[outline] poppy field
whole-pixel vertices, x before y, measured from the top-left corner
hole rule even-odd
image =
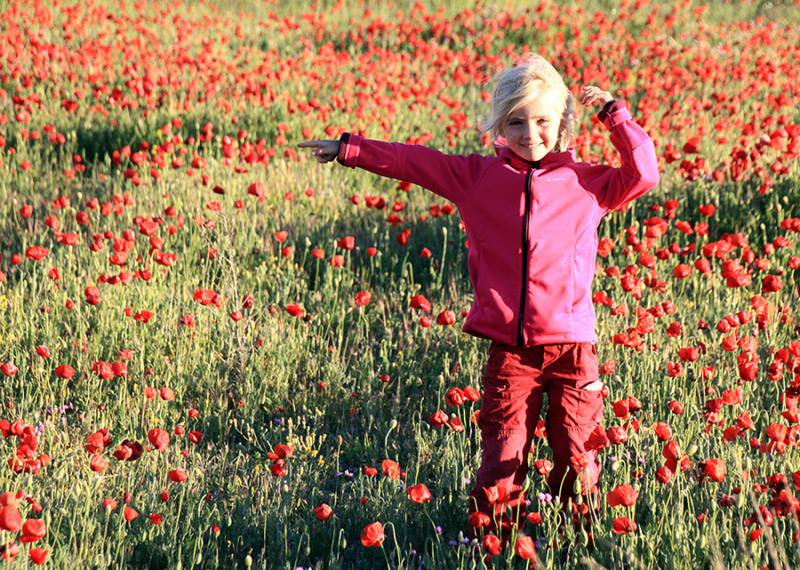
[[[494,569],[529,568],[795,568],[800,566],[800,111],[800,7],[791,3],[605,2],[564,5],[546,0],[537,3],[280,1],[14,0],[0,11],[0,566],[69,568]],[[350,133],[464,154],[494,152],[477,127],[490,112],[491,76],[527,52],[539,52],[554,64],[574,93],[594,84],[625,101],[654,141],[662,176],[656,189],[601,221],[594,289],[606,423],[590,439],[603,461],[599,510],[587,512],[591,526],[573,525],[545,484],[551,457],[542,424],[531,452],[525,521],[506,546],[481,530],[487,521],[468,516],[468,497],[481,456],[478,417],[487,341],[459,331],[472,301],[465,231],[455,206],[416,186],[334,164],[320,165],[296,143]],[[580,161],[620,164],[594,109],[582,109],[575,148]],[[502,505],[505,489],[491,488],[486,495]]]

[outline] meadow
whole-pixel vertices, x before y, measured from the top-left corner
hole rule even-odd
[[[800,566],[800,408],[800,170],[800,60],[799,7],[789,2],[652,3],[648,0],[590,3],[382,2],[231,0],[223,3],[102,0],[15,0],[0,7],[0,446],[0,566],[69,568],[492,569],[529,568],[795,568]],[[477,127],[489,113],[490,77],[530,50],[549,58],[575,92],[588,83],[622,98],[655,142],[662,178],[655,190],[601,222],[594,292],[602,378],[606,386],[601,508],[592,522],[593,547],[585,530],[560,525],[559,507],[544,483],[551,451],[540,437],[531,452],[525,541],[496,552],[489,542],[470,540],[467,498],[481,455],[476,423],[487,342],[459,331],[472,300],[465,233],[456,208],[424,189],[333,164],[321,166],[296,143],[351,132],[378,139],[424,144],[452,153],[494,152]],[[582,109],[576,148],[581,160],[619,164],[595,109]]]

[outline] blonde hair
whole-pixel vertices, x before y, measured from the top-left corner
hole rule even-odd
[[[514,67],[501,72],[494,76],[495,87],[492,97],[492,116],[481,125],[481,131],[490,133],[493,140],[500,136],[508,116],[521,107],[536,99],[541,93],[549,91],[554,93],[561,104],[555,109],[562,118],[555,150],[562,153],[568,149],[575,133],[576,111],[574,98],[556,69],[541,56],[531,53],[524,56],[518,60]]]

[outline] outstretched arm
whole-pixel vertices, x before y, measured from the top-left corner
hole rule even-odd
[[[409,182],[423,187],[455,203],[470,194],[489,166],[486,157],[476,154],[466,156],[445,154],[437,150],[420,145],[394,143],[365,139],[357,135],[345,133],[340,141],[318,140],[299,143],[299,148],[311,148],[313,157],[320,163],[330,162],[336,159],[346,167],[358,167],[381,176]]]

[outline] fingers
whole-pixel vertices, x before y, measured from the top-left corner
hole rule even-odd
[[[610,93],[595,86],[584,86],[582,91],[579,97],[579,101],[582,105],[587,106],[597,103],[604,104],[614,99],[613,98]]]
[[[297,147],[302,148],[312,148],[312,154],[319,163],[327,163],[335,160],[338,155],[339,147],[339,141],[323,140],[315,140],[311,141],[298,142]]]

